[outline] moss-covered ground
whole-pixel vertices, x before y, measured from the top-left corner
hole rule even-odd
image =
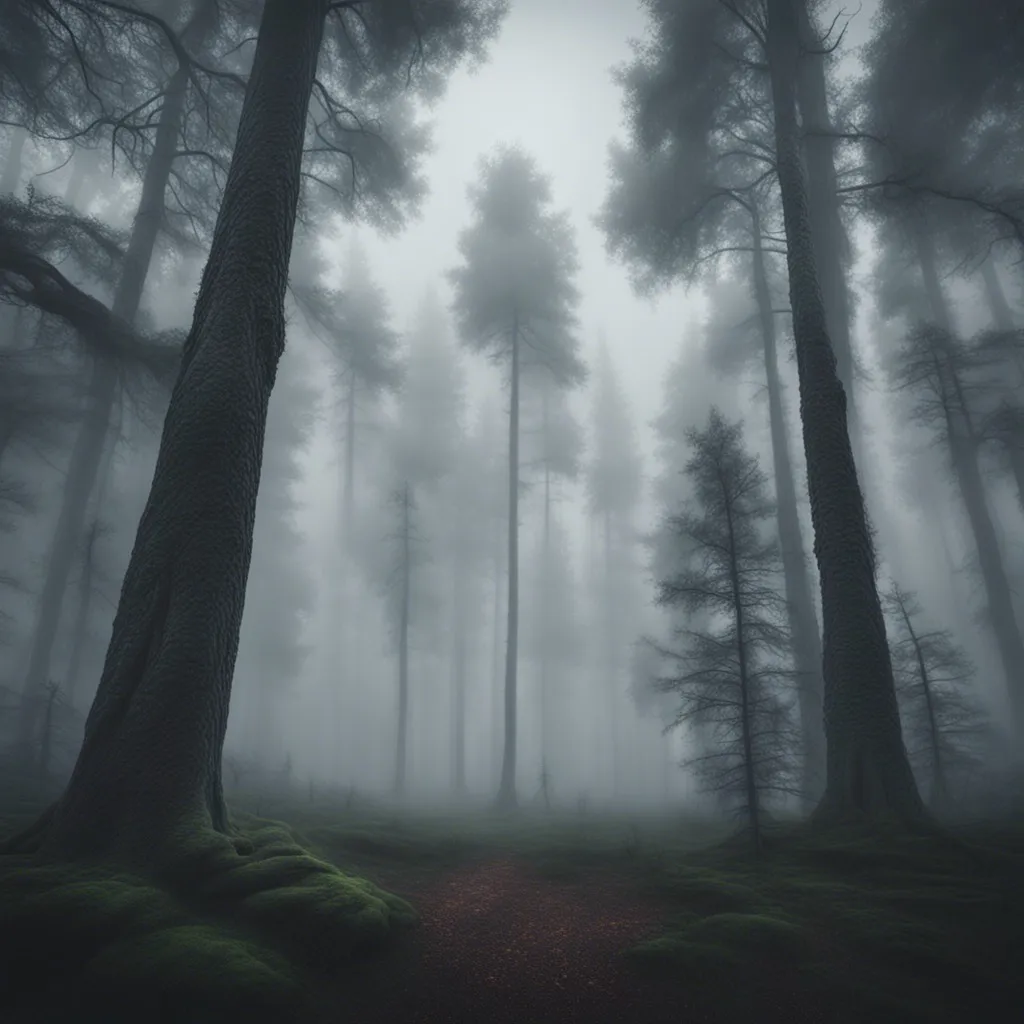
[[[756,863],[715,824],[677,818],[414,813],[360,804],[263,801],[239,801],[234,815],[253,850],[220,872],[198,864],[172,893],[129,877],[0,857],[0,1006],[15,1008],[4,1020],[32,1022],[145,1020],[193,1024],[209,1021],[433,1021],[473,1019],[499,1024],[493,1006],[474,1018],[472,993],[457,1001],[458,971],[430,989],[428,974],[448,958],[468,974],[483,932],[493,930],[500,951],[503,904],[477,918],[466,940],[429,924],[443,883],[448,902],[463,877],[479,887],[489,865],[514,862],[516,873],[500,875],[506,888],[520,877],[534,879],[524,901],[549,890],[604,897],[610,880],[657,913],[648,935],[626,942],[615,957],[632,993],[651,994],[649,1016],[629,1010],[632,1024],[661,1021],[772,1022],[992,1022],[1016,1019],[1024,1005],[1024,826],[953,828],[951,841],[858,830],[820,835],[778,826],[764,858]],[[540,925],[553,935],[533,938],[539,958],[551,960],[560,943],[583,941],[547,918]],[[32,799],[0,806],[0,836],[25,822],[34,809]],[[597,1021],[584,998],[574,1018],[559,1004],[557,1020]],[[385,893],[395,893],[423,912],[428,926],[416,928],[408,904]],[[600,1020],[618,1020],[611,1004]],[[572,990],[572,970],[558,984]],[[466,902],[483,901],[475,888]]]

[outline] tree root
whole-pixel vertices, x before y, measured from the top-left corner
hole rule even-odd
[[[166,861],[157,879],[146,879],[108,867],[36,862],[26,851],[0,859],[0,962],[10,969],[0,980],[0,1006],[37,1005],[42,993],[78,1008],[83,1004],[103,1007],[105,1020],[121,1020],[106,1011],[110,1003],[124,1004],[124,1020],[168,1019],[169,1007],[179,1007],[184,1019],[204,1019],[196,1013],[209,1012],[230,1020],[243,1013],[250,1019],[305,1020],[309,1009],[310,972],[336,969],[385,942],[392,933],[415,920],[411,906],[362,879],[351,877],[303,849],[284,825],[254,821],[232,838],[210,831],[190,837],[179,855]],[[53,1019],[65,1019],[65,1003],[53,1007]]]

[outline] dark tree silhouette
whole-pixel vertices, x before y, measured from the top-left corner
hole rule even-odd
[[[741,423],[728,424],[714,408],[705,429],[690,431],[692,455],[685,471],[695,489],[692,507],[670,519],[669,528],[683,544],[683,570],[658,582],[658,603],[711,614],[711,624],[703,628],[682,627],[676,631],[685,648],[669,652],[678,666],[661,678],[660,688],[678,695],[679,703],[673,725],[691,722],[700,728],[706,751],[690,761],[704,785],[735,800],[748,825],[756,852],[763,847],[764,801],[795,790],[792,728],[782,688],[792,681],[791,650],[784,597],[775,589],[783,568],[776,538],[764,538],[764,527],[775,513],[766,491],[767,478],[756,459],[744,450]]]
[[[151,490],[126,576],[103,674],[87,723],[81,752],[64,796],[11,848],[37,848],[48,857],[107,857],[158,874],[183,852],[183,846],[205,840],[223,849],[229,825],[221,784],[221,757],[248,569],[268,400],[284,340],[284,304],[289,257],[299,195],[306,117],[328,14],[351,6],[311,0],[299,4],[268,0],[264,11],[230,171],[179,374],[168,409]],[[495,26],[493,5],[461,5],[460,31],[451,36],[452,21],[418,26],[429,41],[423,44],[443,66],[484,44]],[[425,53],[407,31],[419,62]]]

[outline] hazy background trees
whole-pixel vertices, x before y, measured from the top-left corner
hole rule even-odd
[[[899,736],[926,800],[946,812],[983,779],[951,737],[987,722],[987,767],[1013,759],[1009,709],[1020,716],[1023,446],[1019,70],[990,11],[965,22],[955,4],[889,4],[831,24],[839,5],[651,1],[592,25],[577,3],[552,11],[525,0],[475,78],[454,67],[459,56],[479,57],[501,4],[456,4],[474,26],[462,40],[437,24],[416,100],[405,88],[409,35],[373,21],[353,42],[330,21],[305,157],[286,301],[288,341],[270,405],[227,744],[250,785],[317,784],[377,794],[547,803],[680,801],[695,784],[678,762],[714,753],[711,733],[659,735],[681,706],[640,637],[717,632],[722,620],[708,608],[656,604],[657,582],[680,573],[696,553],[666,522],[695,497],[690,442],[716,405],[767,474],[765,534],[778,537],[781,571],[772,579],[791,676],[785,811],[809,811],[825,788],[824,692],[859,694],[870,675],[875,710],[841,696],[830,715],[834,735],[871,736],[853,756],[869,792],[874,771],[890,773],[910,809]],[[0,73],[4,119],[0,249],[0,673],[3,745],[56,778],[70,769],[97,681],[155,462],[182,338],[217,216],[249,67],[258,5],[197,2],[158,8],[188,50],[112,8],[94,22],[68,21],[90,64],[108,69],[94,96],[83,89],[67,34],[42,8],[25,24],[0,18],[3,53],[30,53],[44,76]],[[907,617],[921,637],[945,636],[934,678],[975,674],[962,710],[949,690],[949,778],[939,783],[907,657]],[[886,635],[873,593],[875,570],[921,596],[906,618],[887,603]],[[833,627],[841,637],[826,648],[861,652],[823,673],[822,635]],[[943,74],[918,43],[926,35],[956,73]]]

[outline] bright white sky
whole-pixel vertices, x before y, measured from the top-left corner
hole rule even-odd
[[[434,152],[424,166],[431,190],[421,218],[395,239],[383,239],[362,231],[376,274],[391,296],[397,324],[407,326],[428,283],[442,282],[443,272],[458,262],[457,236],[470,220],[465,190],[477,177],[479,159],[502,143],[520,143],[551,179],[555,208],[568,210],[576,231],[581,264],[580,334],[586,357],[592,356],[599,330],[604,332],[632,404],[641,417],[645,451],[651,449],[647,426],[661,391],[661,378],[692,315],[680,291],[654,304],[633,297],[625,269],[607,261],[601,234],[592,224],[607,191],[607,146],[621,127],[621,94],[611,81],[610,68],[629,57],[629,37],[642,35],[645,21],[633,0],[514,0],[500,36],[492,46],[490,60],[475,73],[463,71],[452,77],[447,93],[435,111]]]

